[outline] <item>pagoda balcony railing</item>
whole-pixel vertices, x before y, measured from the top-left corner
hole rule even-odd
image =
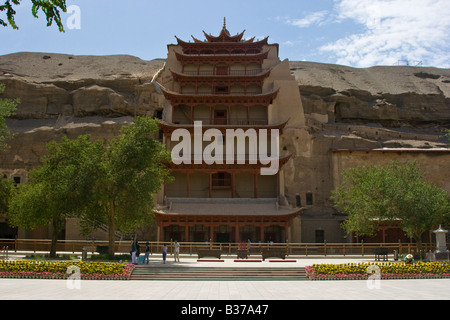
[[[207,53],[185,52],[183,52],[183,55],[191,56],[210,57],[215,57],[215,56],[219,57],[223,57],[236,56],[236,57],[243,56],[255,56],[263,53],[265,53],[258,50],[257,51],[253,50],[252,50],[248,52],[239,52],[219,53],[213,53],[215,52]]]
[[[191,92],[188,93],[184,92],[180,92],[179,94],[183,95],[192,96],[244,96],[261,95],[262,93],[262,89],[261,91],[255,92],[235,91],[237,92],[216,92],[212,93],[212,92],[207,93],[203,92],[197,92],[199,93]]]
[[[227,159],[232,159],[235,165],[236,164],[238,160],[244,160],[245,163],[249,163],[250,160],[257,161],[261,158],[259,154],[254,154],[244,153],[246,154],[240,153],[234,153],[233,157],[232,157],[224,152],[223,155],[223,162],[225,163]],[[203,154],[197,154],[191,153],[190,158],[193,162],[195,158],[196,159],[201,159],[205,160],[205,155]],[[269,150],[267,155],[271,156],[270,150]],[[225,147],[226,144],[224,142],[223,146]]]
[[[184,75],[195,76],[244,76],[249,75],[247,76],[258,75],[266,72],[270,70],[268,69],[258,69],[254,70],[231,70],[226,72],[222,71],[184,71],[183,73]]]
[[[203,126],[204,125],[229,125],[236,126],[243,125],[241,126],[248,125],[268,125],[268,120],[263,118],[257,119],[232,119],[228,121],[223,119],[217,120],[204,117],[195,117],[195,118],[192,122],[186,118],[182,118],[174,117],[173,119],[173,123],[178,124],[188,124],[192,125],[194,120],[195,121],[201,121]]]

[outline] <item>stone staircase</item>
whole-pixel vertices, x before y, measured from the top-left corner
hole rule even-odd
[[[162,280],[166,281],[170,280],[175,281],[291,281],[308,280],[304,267],[284,267],[280,268],[270,267],[164,267],[166,266],[157,267],[153,266],[137,265],[134,269],[129,280]]]

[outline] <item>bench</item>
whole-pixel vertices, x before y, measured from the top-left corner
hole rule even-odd
[[[237,258],[240,259],[247,259],[249,254],[249,251],[245,249],[239,249],[235,252],[237,253]]]
[[[282,259],[285,259],[286,254],[285,249],[267,249],[269,250],[264,250],[261,252],[263,261],[266,259],[264,258],[274,257],[278,257]]]
[[[379,247],[381,248],[375,248],[374,251],[375,257],[375,261],[380,261],[380,260],[382,257],[383,261],[387,261],[388,259],[388,248],[383,248]]]
[[[217,249],[199,249],[197,252],[199,260],[200,259],[204,257],[215,257],[219,259],[220,259],[221,255],[221,250]]]

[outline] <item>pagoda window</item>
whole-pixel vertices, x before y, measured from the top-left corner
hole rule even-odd
[[[217,172],[219,173],[212,174],[212,187],[215,188],[227,188],[231,187],[231,174],[226,172]]]
[[[313,194],[309,192],[307,193],[306,194],[306,205],[313,205]]]
[[[225,86],[216,86],[214,90],[214,94],[222,95],[227,94],[231,93],[230,92],[229,87]]]

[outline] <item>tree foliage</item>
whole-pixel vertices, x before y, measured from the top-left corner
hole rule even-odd
[[[30,183],[22,185],[13,194],[9,208],[10,224],[30,229],[51,224],[53,228],[52,248],[56,248],[56,241],[67,217],[79,217],[84,228],[97,226],[104,222],[109,228],[109,244],[110,253],[114,253],[115,231],[119,230],[123,232],[130,233],[152,221],[153,215],[154,194],[159,191],[162,183],[170,180],[169,171],[164,163],[170,160],[170,154],[159,141],[153,138],[159,131],[158,121],[145,117],[137,117],[134,125],[122,127],[122,134],[112,140],[108,146],[101,141],[91,141],[89,135],[79,136],[75,141],[64,138],[60,143],[52,142],[47,145],[48,154],[43,160],[43,165],[30,172]]]
[[[60,32],[64,32],[63,24],[61,20],[60,12],[67,12],[66,4],[66,0],[31,0],[32,4],[32,13],[34,17],[38,18],[38,13],[40,10],[45,14],[47,22],[47,26],[51,26],[54,21],[56,23]],[[20,5],[21,0],[5,0],[4,4],[0,6],[0,12],[6,12],[6,21],[0,18],[0,25],[6,26],[10,25],[12,28],[17,29],[19,28],[16,23],[15,20],[16,11],[14,9],[14,5]]]
[[[160,142],[154,138],[159,130],[158,121],[145,117],[136,117],[135,125],[122,127],[122,135],[115,138],[107,148],[103,163],[104,173],[103,178],[98,186],[99,202],[101,206],[103,219],[107,219],[109,227],[109,251],[113,254],[114,232],[117,228],[124,233],[132,233],[138,228],[149,224],[153,219],[154,194],[158,192],[162,184],[171,180],[168,169],[165,165],[170,159],[170,154]]]
[[[52,247],[50,252],[51,256],[56,254],[56,243],[58,236],[64,228],[66,218],[76,216],[77,212],[83,209],[86,203],[92,202],[93,196],[90,191],[98,173],[98,161],[101,157],[103,152],[103,144],[96,142],[92,143],[88,135],[80,136],[74,141],[64,137],[60,143],[52,142],[47,145],[48,155],[43,158],[43,164],[30,172],[30,184],[21,184],[11,198],[9,206],[10,225],[32,230],[42,226],[52,225]]]
[[[373,235],[377,230],[377,226],[380,221],[395,223],[399,225],[406,235],[415,239],[420,246],[422,234],[428,231],[438,224],[448,222],[450,209],[450,197],[448,193],[432,184],[426,182],[415,162],[411,162],[403,165],[397,162],[391,162],[388,166],[382,166],[372,165],[368,167],[363,166],[349,169],[343,172],[343,183],[333,191],[332,198],[335,202],[335,206],[349,218],[342,225],[347,232],[355,231],[362,235]]]

